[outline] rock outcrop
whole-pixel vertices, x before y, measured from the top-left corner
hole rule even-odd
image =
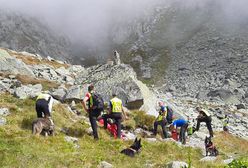
[[[26,64],[22,62],[22,61],[10,56],[8,52],[0,48],[0,71],[6,73],[16,74],[20,74],[29,76],[34,77],[34,73],[30,70]]]

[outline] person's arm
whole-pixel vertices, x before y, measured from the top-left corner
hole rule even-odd
[[[109,104],[108,111],[110,115],[112,112],[112,105],[111,101],[109,101]]]
[[[125,119],[129,119],[128,118],[124,109],[122,105],[122,112],[124,116]]]
[[[89,112],[89,111],[86,107],[87,102],[89,98],[90,97],[86,96],[85,97],[82,102],[83,109],[87,112]]]
[[[53,97],[51,95],[49,102],[48,107],[49,105],[49,111],[51,115],[52,110],[52,106],[54,101]]]

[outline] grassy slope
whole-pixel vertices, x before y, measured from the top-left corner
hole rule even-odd
[[[130,158],[124,155],[120,154],[120,151],[131,144],[131,142],[124,142],[120,140],[115,140],[108,135],[105,130],[100,129],[100,135],[101,139],[98,141],[94,141],[91,136],[86,135],[85,129],[89,127],[81,121],[73,122],[69,119],[76,119],[74,115],[68,112],[63,105],[55,106],[53,115],[57,130],[63,127],[68,129],[71,135],[75,134],[79,139],[78,145],[79,143],[80,148],[75,148],[73,144],[68,143],[64,141],[64,134],[58,131],[56,137],[36,137],[31,135],[31,122],[36,116],[34,108],[34,100],[20,100],[8,95],[0,95],[0,107],[9,107],[11,111],[11,115],[7,117],[8,124],[0,127],[0,167],[94,167],[104,160],[112,164],[116,167],[143,167],[147,164],[154,163],[156,167],[163,167],[164,164],[172,160],[180,160],[188,162],[190,156],[194,167],[215,167],[212,163],[202,164],[198,161],[202,156],[200,150],[178,146],[171,142],[167,142],[149,143],[144,141],[142,142],[143,148],[141,153],[136,158]],[[227,152],[233,149],[238,149],[237,152],[243,155],[248,154],[247,149],[241,148],[237,148],[238,144],[231,146],[232,149],[226,149],[221,141],[222,137],[217,136],[216,140],[221,150]],[[232,136],[226,136],[227,141],[234,138]],[[239,139],[237,142],[245,144],[245,142]],[[221,166],[218,160],[217,162],[213,164]]]

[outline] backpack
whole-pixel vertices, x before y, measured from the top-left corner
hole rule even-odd
[[[170,123],[171,125],[173,118],[173,111],[168,105],[167,108],[167,114],[166,119],[169,125]]]
[[[103,99],[101,95],[97,93],[93,93],[92,96],[93,101],[93,105],[92,109],[95,110],[96,109],[102,111],[103,111],[104,107],[104,103]]]

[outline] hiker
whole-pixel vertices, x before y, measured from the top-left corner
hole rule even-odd
[[[114,62],[116,65],[120,65],[121,64],[120,57],[119,53],[115,50],[114,53]]]
[[[44,93],[40,93],[37,98],[36,101],[36,107],[37,117],[40,118],[48,118],[51,122],[53,126],[54,124],[52,120],[51,117],[52,108],[54,100],[52,96],[50,94]]]
[[[122,112],[123,114],[125,119],[128,119],[126,114],[123,108],[122,104],[122,100],[118,98],[117,99],[117,94],[113,92],[112,95],[113,98],[110,100],[109,105],[109,112],[108,114],[104,114],[102,117],[104,120],[104,129],[107,129],[107,122],[109,118],[114,119],[117,126],[117,138],[121,138],[121,128]]]
[[[176,119],[178,120],[174,120],[172,124],[170,125],[170,129],[173,133],[173,131],[177,131],[178,128],[180,128],[179,140],[182,144],[186,144],[186,138],[185,134],[187,130],[188,126],[188,121],[187,121],[183,119]]]
[[[98,140],[99,139],[97,129],[97,120],[98,118],[101,114],[102,109],[97,108],[94,106],[93,105],[93,100],[94,102],[93,98],[95,93],[94,88],[94,84],[93,86],[92,84],[88,86],[88,91],[85,96],[82,102],[83,107],[86,112],[88,112],[89,116],[90,123],[92,128],[93,132],[94,139]]]
[[[159,124],[162,128],[163,134],[165,139],[166,137],[167,139],[167,133],[166,126],[167,122],[166,118],[167,114],[167,109],[165,105],[164,107],[164,104],[161,100],[159,103],[160,111],[159,109],[159,114],[154,123],[154,127],[153,136],[156,136],[157,134],[157,128]]]
[[[198,117],[197,118],[197,122],[196,131],[198,131],[200,127],[200,123],[203,122],[205,122],[211,138],[212,136],[213,138],[213,132],[211,124],[212,118],[211,120],[211,116],[206,110],[199,108],[201,107],[197,107],[196,109],[199,113]]]
[[[166,107],[167,113],[166,117],[167,123],[167,124],[171,124],[173,120],[174,115],[173,117],[173,112],[172,108],[167,105],[164,107]]]
[[[223,126],[223,131],[228,132],[228,127],[229,119],[226,114],[225,116],[222,120]]]

